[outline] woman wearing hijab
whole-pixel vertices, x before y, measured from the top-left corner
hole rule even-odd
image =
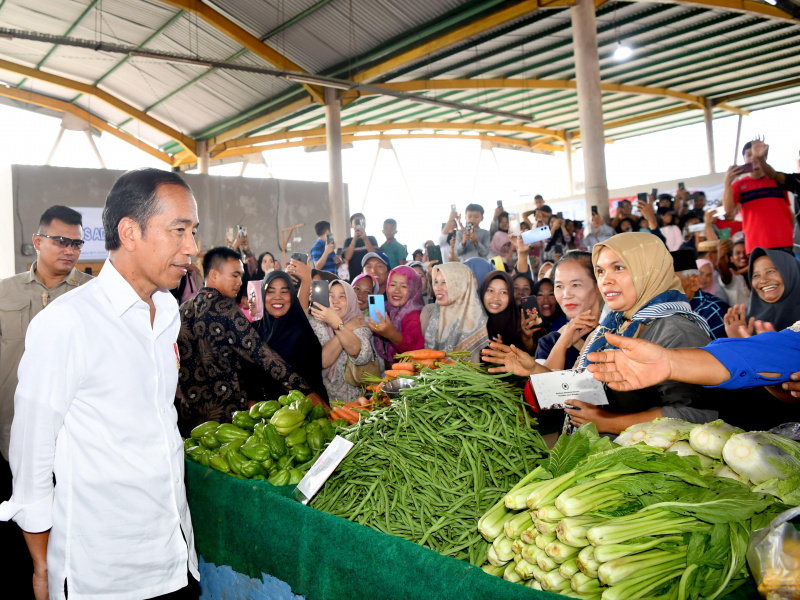
[[[363,366],[375,360],[372,344],[372,334],[359,309],[357,296],[350,284],[337,279],[329,287],[329,308],[313,302],[311,309],[312,318],[309,322],[322,348],[322,378],[329,397],[347,402],[355,400],[361,396],[361,387],[348,384],[345,376],[348,360],[357,366]]]
[[[696,259],[697,268],[700,273],[701,290],[706,294],[714,295],[725,303],[729,305],[729,300],[726,291],[720,284],[714,263],[706,258]]]
[[[520,308],[522,298],[533,295],[534,284],[530,277],[529,271],[521,273],[517,273],[513,275],[514,299],[516,306]]]
[[[710,342],[709,328],[704,319],[693,312],[682,290],[681,282],[675,274],[671,256],[662,241],[651,233],[622,233],[594,246],[592,259],[600,292],[611,311],[598,327],[584,346],[577,368],[586,368],[588,354],[616,348],[605,339],[607,333],[650,341],[664,348],[702,347]],[[707,406],[709,391],[700,386],[668,381],[634,392],[605,391],[610,404],[603,408],[575,400],[569,400],[566,409],[565,433],[584,423],[594,422],[601,433],[618,434],[630,426],[662,417],[678,418],[695,423],[704,423],[717,419],[719,412]],[[494,372],[513,372],[518,375],[550,372],[523,352],[493,345],[484,354],[484,360],[505,365],[490,370]]]
[[[480,298],[488,316],[487,327],[489,339],[508,345],[512,344],[529,352],[533,352],[536,346],[535,332],[539,329],[535,326],[536,316],[525,315],[523,310],[518,308],[514,300],[514,282],[507,272],[495,271],[488,274],[484,279],[480,289]]]
[[[261,281],[270,273],[276,269],[276,266],[274,256],[269,252],[264,252],[258,256],[256,272],[255,273],[251,280]]]
[[[433,291],[436,298],[436,304],[426,306],[421,315],[421,323],[425,341],[425,348],[448,352],[459,351],[469,352],[471,362],[480,362],[480,350],[486,347],[488,340],[486,325],[488,320],[478,295],[474,276],[468,267],[460,262],[434,266],[432,270],[433,280]]]
[[[273,271],[267,275],[262,285],[263,317],[254,325],[262,339],[299,373],[312,389],[326,401],[328,397],[322,377],[322,348],[297,297],[294,285],[290,276],[283,271]],[[262,380],[265,399],[277,399],[284,392],[268,380]]]
[[[463,264],[468,267],[470,271],[472,271],[476,281],[476,289],[479,287],[486,275],[490,272],[495,270],[494,265],[486,259],[479,257],[473,257],[466,260]]]
[[[725,326],[728,337],[748,337],[760,331],[782,331],[800,321],[800,262],[792,255],[782,250],[755,248],[750,257],[749,275],[752,287],[752,291],[745,315],[745,305],[738,305],[731,308],[725,316]]]
[[[391,270],[387,280],[387,302],[385,318],[378,312],[378,323],[368,318],[367,322],[374,334],[374,346],[379,357],[387,363],[394,362],[396,354],[424,348],[424,337],[421,330],[420,315],[424,305],[422,299],[422,281],[414,269],[405,265],[401,265]]]
[[[351,284],[357,296],[359,308],[364,316],[367,317],[369,313],[369,307],[368,300],[369,295],[379,295],[379,284],[376,278],[369,274],[363,273],[355,277]]]
[[[510,265],[516,262],[514,255],[515,250],[510,237],[505,231],[497,231],[494,235],[490,244],[490,248],[491,252],[489,256],[492,257],[499,256],[505,264]]]

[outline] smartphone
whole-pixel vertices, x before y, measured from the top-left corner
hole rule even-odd
[[[456,204],[451,204],[451,211],[456,212]]]
[[[369,312],[369,316],[371,320],[377,323],[381,322],[377,315],[379,312],[385,321],[386,317],[384,295],[368,295]]]
[[[292,254],[291,259],[306,264],[308,263],[308,255],[309,254],[296,252]]]
[[[361,229],[362,231],[365,227],[365,220],[363,219],[356,219],[355,224],[356,229]]]
[[[683,182],[679,182],[678,184],[678,188],[681,189],[685,189],[685,183]]]
[[[546,225],[541,227],[535,228],[521,233],[521,237],[524,243],[527,245],[537,242],[546,240],[551,238],[552,234],[549,226]]]
[[[740,167],[742,173],[749,173],[753,172],[754,168],[753,164],[751,163],[745,163]]]
[[[522,297],[520,307],[524,310],[526,315],[528,314],[528,311],[536,310],[538,314],[538,306],[537,297],[534,295],[530,296]]]
[[[511,212],[508,216],[509,230],[509,235],[516,236],[520,235],[520,219],[519,214],[515,212]]]
[[[637,200],[643,202],[647,203],[648,202],[648,198],[646,193],[642,192],[637,194]]]
[[[652,196],[654,200],[657,200],[658,194],[658,189],[656,188],[652,188],[651,193]]]
[[[326,237],[326,243],[329,244],[333,244],[334,242],[334,238],[333,234],[328,233]]]
[[[719,230],[719,240],[723,242],[731,239],[731,228],[725,228]]]
[[[336,254],[338,257],[342,257],[343,255],[344,249],[342,248],[337,248],[336,250]]]
[[[705,224],[703,223],[697,223],[688,226],[688,230],[690,233],[694,233],[701,232],[705,231]]]
[[[312,304],[315,303],[325,307],[330,307],[329,298],[329,282],[324,280],[312,281]]]
[[[243,239],[248,237],[247,236],[247,231],[246,226],[240,225],[238,225],[238,237]]]
[[[471,233],[472,232],[474,231],[474,225],[472,222],[468,222],[465,227],[466,231]]]
[[[498,200],[497,203],[497,207],[502,207],[502,200]]]
[[[226,240],[229,244],[233,243],[234,239],[235,239],[234,234],[234,228],[230,227],[226,229]]]
[[[558,219],[563,219],[563,212],[558,212],[556,215]]]
[[[593,214],[599,214],[598,206],[597,205],[593,205],[591,208],[592,215]]]
[[[260,286],[262,281],[249,281],[247,285],[247,296],[251,307],[256,306],[256,313],[252,320],[260,320],[263,316],[263,304]]]
[[[501,257],[497,256],[490,259],[490,260],[494,266],[496,271],[506,271],[504,263]]]
[[[442,230],[446,227],[446,223],[442,223],[441,226],[441,230]]]
[[[427,250],[429,261],[437,260],[439,265],[443,264],[442,257],[441,248],[434,244],[427,246],[426,250]]]

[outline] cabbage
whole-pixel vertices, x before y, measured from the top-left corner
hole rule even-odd
[[[624,431],[616,438],[615,442],[622,446],[629,446],[643,441],[647,432],[652,426],[654,422],[646,422],[634,425],[628,428]]]
[[[712,422],[695,426],[690,433],[689,440],[690,445],[696,452],[719,460],[722,456],[722,451],[725,444],[732,435],[744,432],[743,430],[730,425],[721,420],[717,420]]]
[[[726,464],[740,476],[756,485],[764,483],[772,479],[785,480],[800,474],[800,444],[778,435],[765,432],[747,432],[733,435],[723,447],[723,458]]]
[[[689,442],[682,440],[674,443],[666,450],[669,452],[676,452],[680,457],[691,456],[696,456],[699,458],[701,466],[705,468],[711,467],[715,461],[707,456],[701,454],[695,451]]]
[[[647,430],[643,440],[645,444],[665,450],[671,446],[676,441],[688,439],[691,431],[694,425],[683,420],[671,418],[659,418],[652,421],[652,426]]]
[[[747,484],[748,482],[740,477],[739,475],[726,465],[723,465],[715,471],[714,474],[717,477],[727,478],[743,483]]]

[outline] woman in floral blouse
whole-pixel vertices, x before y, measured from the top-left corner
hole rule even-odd
[[[359,308],[356,294],[351,285],[343,281],[336,281],[330,284],[329,299],[330,307],[324,307],[316,303],[312,304],[310,323],[322,346],[323,381],[330,400],[352,401],[361,396],[361,388],[347,384],[345,378],[345,371],[348,359],[360,367],[376,359],[371,342],[372,333],[368,327]]]

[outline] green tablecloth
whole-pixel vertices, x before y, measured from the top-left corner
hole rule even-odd
[[[188,461],[186,465],[186,486],[194,529],[197,552],[208,562],[228,567],[259,580],[262,572],[288,583],[294,592],[311,600],[424,599],[483,600],[489,598],[507,600],[548,600],[557,598],[555,594],[537,591],[490,576],[465,562],[439,555],[431,550],[305,506],[292,499],[292,487],[277,488],[261,480],[241,480]],[[744,600],[758,597],[752,584],[740,589],[726,600]]]

